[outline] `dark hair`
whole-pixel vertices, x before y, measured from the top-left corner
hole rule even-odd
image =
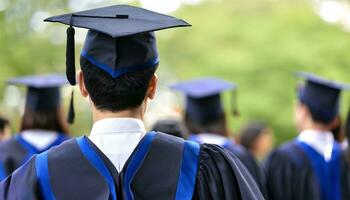
[[[205,123],[201,123],[192,119],[186,114],[185,115],[185,121],[184,119],[187,128],[190,132],[191,134],[208,133],[219,134],[217,135],[227,136],[228,134],[227,127],[226,118],[225,114],[223,114],[215,120]]]
[[[157,66],[147,68],[142,70],[138,70],[130,73],[125,74],[117,78],[112,77],[104,71],[90,63],[89,61],[82,57],[80,59],[82,72],[84,77],[84,83],[92,101],[97,109],[101,110],[115,112],[135,108],[141,105],[146,95],[149,83],[157,68]]]
[[[24,114],[22,118],[21,129],[20,128],[21,131],[33,129],[40,129],[44,130],[55,131],[61,134],[68,134],[69,132],[68,126],[65,119],[64,118],[62,110],[60,107],[53,108],[51,109],[47,109],[40,111],[35,111],[31,108],[27,106],[25,109]]]
[[[308,103],[301,100],[299,100],[299,103],[306,107],[309,111],[311,118],[314,122],[326,125],[330,125],[337,117],[337,115],[334,116],[330,114],[330,111],[326,110],[323,108],[319,108],[312,106]]]
[[[156,122],[152,130],[161,132],[178,137],[184,138],[188,135],[186,130],[182,123],[180,121],[174,120],[160,120]]]
[[[259,122],[254,121],[256,122],[251,122],[246,125],[242,130],[240,134],[240,144],[246,148],[249,149],[251,148],[256,140],[267,128],[266,124]]]
[[[6,126],[9,126],[10,124],[10,122],[6,119],[2,117],[0,117],[0,132],[3,132],[5,130]]]

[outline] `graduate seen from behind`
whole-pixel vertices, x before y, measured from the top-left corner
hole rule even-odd
[[[0,179],[3,179],[28,160],[34,155],[45,151],[55,146],[68,139],[68,126],[63,117],[63,111],[61,104],[60,87],[69,83],[64,75],[52,74],[46,75],[28,76],[9,79],[8,84],[28,86],[24,111],[24,112],[19,133],[15,135],[10,139],[0,144]]]
[[[252,154],[240,145],[235,143],[229,136],[229,133],[227,125],[226,116],[221,100],[221,93],[227,90],[231,90],[232,94],[232,102],[233,112],[236,113],[235,108],[236,110],[236,92],[237,86],[233,83],[216,78],[210,77],[206,77],[182,82],[175,84],[170,87],[173,90],[182,92],[185,96],[184,120],[186,125],[190,132],[189,140],[197,142],[201,144],[205,143],[218,145],[226,149],[238,157],[248,170],[258,185],[260,189],[264,192],[263,173]]]
[[[155,73],[159,63],[154,31],[168,28],[190,26],[182,20],[136,7],[124,5],[113,6],[52,17],[45,20],[72,25],[68,29],[68,59],[72,58],[72,41],[73,26],[89,28],[80,58],[81,70],[77,74],[81,95],[90,99],[94,124],[89,135],[67,141],[61,145],[33,158],[0,185],[0,199],[60,199],[71,200],[82,199],[86,200],[147,199],[157,200],[178,199],[262,199],[258,188],[237,159],[221,148],[213,145],[201,145],[172,136],[155,132],[146,132],[143,121],[146,111],[148,102],[154,98],[158,79]],[[71,84],[75,84],[75,73],[73,65],[67,65],[67,74]],[[74,58],[66,63],[74,64]]]
[[[341,147],[335,140],[332,134],[331,130],[337,126],[337,116],[339,112],[340,96],[341,90],[348,86],[341,84],[332,82],[320,77],[307,73],[298,73],[298,75],[306,79],[306,83],[298,89],[298,102],[295,109],[295,122],[300,133],[296,139],[281,146],[274,150],[267,160],[266,167],[269,199],[275,200],[279,199],[292,200],[303,199],[332,200],[349,199],[345,192],[345,181],[341,177],[341,166],[344,161],[341,156]]]

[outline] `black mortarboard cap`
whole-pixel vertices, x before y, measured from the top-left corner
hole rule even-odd
[[[159,62],[155,39],[153,31],[177,27],[191,26],[186,22],[174,17],[158,13],[137,7],[126,5],[116,5],[107,7],[72,13],[51,17],[43,20],[47,22],[59,22],[70,26],[67,31],[67,54],[66,52],[67,75],[68,79],[73,86],[75,83],[74,36],[74,31],[73,27],[77,27],[89,29],[81,55],[83,57],[115,78],[129,72],[155,66]]]
[[[326,123],[330,123],[336,117],[339,112],[339,102],[341,90],[350,88],[349,85],[340,83],[333,81],[327,80],[323,78],[316,75],[304,72],[298,72],[297,75],[305,79],[306,83],[299,88],[298,94],[300,102],[304,104],[309,108],[312,115],[314,119],[320,122]]]
[[[221,93],[226,90],[235,90],[237,86],[233,83],[229,82],[219,79],[215,78],[202,78],[193,80],[181,82],[177,84],[171,86],[171,89],[179,91],[183,93],[186,97],[186,106],[185,110],[186,114],[190,119],[195,121],[199,123],[207,123],[217,119],[222,116],[223,116],[224,112],[221,100]]]
[[[64,75],[56,74],[50,74],[46,75],[26,76],[13,78],[7,81],[8,84],[17,85],[22,85],[28,87],[26,99],[26,106],[29,107],[35,111],[41,111],[57,107],[60,103],[60,87],[69,84],[66,77]]]

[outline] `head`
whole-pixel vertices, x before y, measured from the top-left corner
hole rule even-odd
[[[80,91],[83,97],[88,97],[91,103],[93,115],[95,121],[101,118],[116,116],[125,117],[134,117],[143,119],[147,106],[148,101],[153,99],[156,91],[158,78],[155,73],[158,66],[150,66],[143,69],[124,74],[116,78],[114,78],[104,71],[99,68],[83,57],[80,58],[81,71],[78,74],[78,80]]]
[[[186,138],[187,134],[188,135],[186,130],[182,123],[180,121],[174,120],[161,120],[155,123],[157,124],[154,125],[152,130],[161,132],[172,135],[177,137]]]
[[[29,130],[38,129],[59,132],[57,133],[64,134],[68,134],[69,132],[68,125],[66,122],[64,114],[63,109],[60,105],[54,107],[43,109],[38,110],[31,107],[27,105],[24,112],[22,119],[21,126],[20,130],[22,131]]]
[[[331,131],[336,128],[339,121],[336,115],[332,118],[326,120],[320,119],[317,112],[304,103],[300,101],[298,101],[295,107],[294,114],[294,120],[298,131],[304,131],[302,130],[312,129],[322,131]]]
[[[228,136],[228,131],[226,121],[226,117],[222,100],[221,95],[224,91],[229,90],[235,90],[237,86],[233,83],[220,79],[212,77],[205,77],[203,78],[194,79],[177,83],[171,86],[171,89],[182,92],[185,96],[186,100],[184,111],[184,120],[187,127],[192,134],[206,133],[217,134],[224,136]]]
[[[216,134],[224,136],[228,136],[228,131],[225,114],[223,112],[219,117],[218,115],[215,119],[213,118],[212,117],[210,121],[201,121],[197,119],[192,118],[191,116],[186,113],[185,112],[184,120],[187,128],[191,134],[207,133]]]
[[[271,149],[273,145],[273,135],[272,130],[263,123],[261,122],[250,122],[243,128],[240,134],[240,139],[239,137],[240,144],[249,150],[258,158],[262,158],[266,156],[267,154]]]
[[[340,83],[324,79],[324,78],[309,73],[301,72],[297,74],[302,77],[306,80],[304,84],[298,86],[297,91],[298,96],[298,100],[297,104],[295,108],[295,121],[298,129],[301,131],[308,129],[311,129],[321,131],[332,131],[339,123],[339,119],[336,118],[339,114],[340,100],[341,91],[345,88],[345,85]]]
[[[2,141],[10,138],[11,137],[11,133],[10,122],[6,119],[2,117],[0,117],[0,141]]]

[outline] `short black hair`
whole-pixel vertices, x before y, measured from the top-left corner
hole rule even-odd
[[[182,138],[186,138],[186,137],[188,134],[186,129],[182,123],[181,121],[170,119],[166,119],[168,120],[160,120],[155,123],[152,129],[154,131],[156,131],[164,133],[178,137]]]
[[[311,118],[314,122],[326,125],[330,125],[337,117],[337,115],[336,114],[333,118],[325,120],[321,113],[323,112],[327,112],[329,111],[322,109],[324,108],[315,108],[309,105],[308,104],[301,101],[299,101],[300,103],[301,104],[306,107],[309,111]]]
[[[151,66],[142,70],[138,70],[130,73],[128,73],[116,78],[111,77],[110,75],[101,69],[94,65],[84,58],[80,56],[80,63],[84,78],[84,83],[92,101],[98,110],[114,112],[123,111],[123,110],[135,108],[141,105],[145,97],[150,81],[154,74],[158,66]]]

